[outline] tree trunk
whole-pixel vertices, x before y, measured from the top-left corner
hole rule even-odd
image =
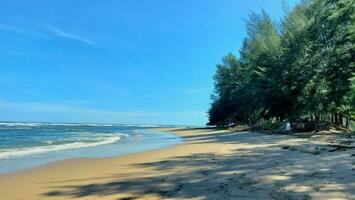
[[[320,114],[315,114],[315,120],[318,122],[320,118]]]
[[[330,122],[333,123],[334,121],[334,116],[331,112],[330,116],[331,114],[331,118]]]
[[[340,116],[340,124],[343,126],[345,126],[344,121],[343,117],[344,119],[344,117],[341,113]]]
[[[338,124],[338,114],[336,112],[334,115],[335,120],[334,118],[335,125],[336,124]]]

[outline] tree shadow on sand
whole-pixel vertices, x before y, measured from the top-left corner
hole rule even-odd
[[[162,198],[179,198],[186,199],[195,198],[211,200],[222,199],[311,199],[311,193],[321,193],[325,195],[336,195],[340,198],[349,199],[349,192],[354,195],[350,185],[354,181],[354,173],[349,175],[348,179],[339,177],[332,172],[333,165],[341,168],[348,169],[348,163],[344,162],[331,163],[328,156],[319,156],[283,150],[275,144],[275,136],[271,136],[245,132],[241,133],[226,132],[218,134],[207,133],[185,138],[197,143],[219,142],[223,144],[264,144],[253,148],[241,148],[221,157],[217,152],[212,152],[173,157],[167,160],[135,164],[137,167],[148,168],[161,174],[157,176],[144,176],[140,178],[131,178],[120,181],[114,173],[111,177],[114,181],[72,185],[63,183],[63,185],[56,187],[51,191],[43,195],[47,197],[63,196],[75,198],[82,197],[100,197],[119,194],[132,194],[118,199],[125,200],[143,198],[147,196],[154,196]],[[334,184],[338,187],[324,187],[328,184]],[[336,160],[341,154],[332,154]],[[283,140],[283,136],[278,139]]]

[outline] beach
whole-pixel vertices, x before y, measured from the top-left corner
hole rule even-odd
[[[219,129],[206,128],[202,129],[177,128],[159,129],[159,131],[167,131],[182,137],[184,142],[170,147],[115,157],[105,158],[79,158],[55,162],[44,166],[8,174],[0,175],[0,200],[29,199],[97,199],[122,200],[145,199],[299,199],[355,199],[355,153],[354,149],[331,151],[330,147],[325,146],[314,151],[303,151],[300,147],[305,146],[310,147],[315,144],[306,139],[285,135],[274,135]]]

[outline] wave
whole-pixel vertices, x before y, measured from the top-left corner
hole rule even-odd
[[[115,126],[112,124],[108,124],[90,123],[40,123],[22,122],[0,122],[0,126],[17,127],[31,127],[48,126]]]
[[[135,127],[150,128],[156,128],[160,127],[160,125],[148,124],[122,124],[119,126],[130,127]]]
[[[98,141],[94,142],[76,142],[64,144],[55,145],[43,146],[30,147],[13,149],[6,149],[0,150],[0,159],[7,159],[11,157],[17,157],[30,155],[35,154],[47,153],[49,152],[65,150],[76,149],[81,148],[92,147],[109,144],[115,143],[121,139],[121,137],[117,135],[106,138],[103,140]],[[122,136],[127,136],[129,135],[123,134],[119,134]]]
[[[0,122],[0,126],[11,127],[31,127],[50,126],[85,126],[104,127],[120,126],[127,127],[135,127],[150,128],[161,127],[161,125],[151,124],[111,124],[91,123],[47,123],[41,122],[43,123],[37,122],[39,123],[25,122]]]
[[[44,123],[41,125],[48,126],[93,126],[97,127],[95,126],[101,127],[105,126],[110,127],[115,125],[111,124],[103,124],[87,123]]]
[[[0,126],[7,126],[11,127],[22,126],[29,126],[33,127],[36,126],[40,126],[43,124],[41,123],[30,123],[14,122],[0,122]]]

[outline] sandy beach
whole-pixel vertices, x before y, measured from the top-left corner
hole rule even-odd
[[[281,199],[355,199],[355,153],[354,149],[331,151],[330,147],[319,148],[319,152],[298,150],[298,147],[314,145],[314,143],[304,138],[297,138],[285,135],[267,135],[267,134],[210,129],[165,129],[180,136],[185,140],[182,144],[163,149],[110,158],[80,159],[65,160],[41,167],[0,176],[0,200],[6,200],[23,199],[27,200],[46,199],[102,199],[123,200],[146,199]]]

